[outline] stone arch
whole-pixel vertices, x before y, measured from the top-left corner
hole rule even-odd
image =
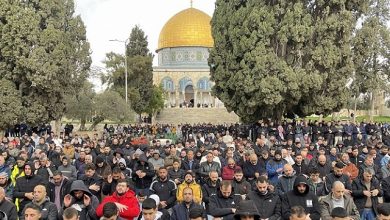
[[[176,89],[175,88],[172,78],[168,76],[165,76],[161,81],[162,86],[165,91],[172,92]]]
[[[190,85],[194,85],[193,84],[192,80],[188,77],[187,76],[182,78],[179,81],[179,90],[182,92],[184,92],[186,87]]]
[[[203,77],[199,79],[197,83],[197,88],[201,91],[207,92],[211,90],[211,82],[208,77]]]

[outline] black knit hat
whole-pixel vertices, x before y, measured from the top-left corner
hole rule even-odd
[[[256,205],[253,200],[246,200],[242,201],[238,204],[237,209],[234,215],[234,219],[236,220],[240,220],[240,217],[244,215],[249,216],[254,216],[254,218],[255,220],[259,220],[260,218],[260,216],[257,208]]]

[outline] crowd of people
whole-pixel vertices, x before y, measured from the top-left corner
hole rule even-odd
[[[49,129],[25,129],[10,133],[0,139],[0,219],[50,220],[143,219],[147,220],[162,219],[214,219],[218,220],[245,219],[293,220],[342,219],[368,220],[375,219],[386,220],[390,218],[390,137],[387,124],[371,123],[352,123],[348,121],[326,122],[296,121],[278,123],[261,121],[253,125],[232,124],[218,125],[205,124],[191,125],[148,125],[144,124],[105,126],[103,132],[90,135],[78,135],[69,123],[59,135]]]

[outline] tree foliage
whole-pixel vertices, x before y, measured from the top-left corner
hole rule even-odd
[[[136,113],[140,114],[145,111],[152,97],[153,87],[152,83],[153,73],[152,62],[153,58],[147,47],[148,46],[147,37],[143,31],[136,25],[132,30],[129,37],[129,42],[126,47],[126,55],[128,71],[128,97],[132,108]],[[102,82],[108,84],[111,90],[118,92],[121,96],[125,97],[125,57],[122,55],[111,52],[111,53],[106,54],[106,58],[105,63],[108,73],[102,77]]]
[[[32,125],[60,118],[65,112],[65,96],[77,93],[82,86],[87,76],[87,71],[91,62],[89,54],[89,44],[86,38],[85,27],[80,17],[74,15],[74,0],[40,0],[14,1],[0,0],[0,78],[12,82],[13,86],[8,87],[18,90],[17,102],[21,104],[23,111],[18,113],[18,119]]]
[[[5,79],[1,79],[0,82],[0,116],[1,114],[0,121],[0,130],[2,130],[8,127],[17,123],[22,112],[22,108],[21,97],[20,93],[16,88],[14,84],[10,81]]]
[[[86,125],[87,120],[93,116],[93,112],[95,108],[94,105],[94,99],[96,95],[95,91],[93,90],[93,86],[90,82],[86,81],[81,89],[78,94],[66,97],[66,117],[74,119],[79,119],[80,121],[80,130],[85,130],[85,123]]]
[[[384,90],[388,91],[388,86],[390,74],[390,31],[387,24],[390,18],[390,0],[370,0],[370,6],[368,11],[364,16],[361,27],[356,32],[353,42],[353,46],[355,70],[352,87],[354,92],[357,94],[364,93],[374,93],[380,90]]]
[[[94,128],[96,125],[104,120],[120,121],[121,122],[131,120],[133,115],[131,111],[127,106],[125,101],[122,96],[118,92],[108,90],[104,92],[96,95],[93,102],[94,102],[93,108],[94,112],[93,120],[93,124],[90,128]]]
[[[164,108],[164,91],[161,85],[159,86],[153,85],[152,95],[147,107],[145,110],[145,112],[153,116],[153,117],[160,111]]]
[[[211,69],[211,79],[216,82],[212,92],[223,102],[228,110],[237,113],[243,121],[254,121],[264,118],[280,119],[284,115],[296,114],[300,116],[309,115],[313,113],[326,114],[339,110],[350,96],[346,84],[353,70],[351,46],[351,36],[357,20],[366,6],[364,1],[349,0],[345,1],[313,1],[301,0],[255,1],[251,0],[239,1],[232,1],[216,0],[216,7],[211,23],[215,45],[210,54],[209,62]]]

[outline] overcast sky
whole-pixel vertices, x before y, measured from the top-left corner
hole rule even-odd
[[[110,42],[111,39],[125,40],[129,35],[131,30],[135,25],[139,25],[145,32],[148,37],[150,51],[154,53],[157,48],[159,34],[163,26],[172,16],[181,11],[190,7],[190,0],[75,0],[76,8],[76,14],[80,14],[87,28],[87,37],[91,45],[93,65],[103,67],[102,61],[104,60],[105,54],[111,51],[124,54],[124,44],[117,42]],[[214,9],[215,0],[193,0],[193,7],[201,10],[212,16]],[[155,56],[154,64],[156,65],[157,57]]]

